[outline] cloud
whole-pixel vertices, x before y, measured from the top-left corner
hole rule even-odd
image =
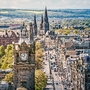
[[[52,9],[56,8],[54,9],[58,8],[60,9],[65,8],[63,9],[68,8],[84,8],[82,9],[86,8],[90,8],[90,0],[77,0],[79,1],[75,0],[2,0],[4,1],[0,0],[2,3],[0,3],[0,8],[26,8],[24,9],[29,8],[30,9],[31,8],[40,9],[44,9],[45,5],[46,6],[49,8],[54,8]]]

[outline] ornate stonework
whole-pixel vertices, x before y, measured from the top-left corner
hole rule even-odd
[[[13,87],[14,85],[14,90],[15,90],[20,87],[21,83],[22,85],[22,87],[26,88],[28,90],[35,90],[35,86],[34,88],[35,84],[34,86],[35,83],[34,78],[35,80],[35,75],[34,77],[35,71],[35,43],[34,42],[30,43],[27,43],[24,41],[20,43],[14,45],[14,65],[13,66],[14,76],[13,81],[14,79],[13,83],[14,83]],[[25,35],[24,38],[26,38]]]

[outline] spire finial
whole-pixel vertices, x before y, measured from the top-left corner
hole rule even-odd
[[[25,26],[25,22],[23,22],[23,28]]]
[[[41,24],[43,24],[43,15],[41,15]]]
[[[34,24],[36,24],[36,14],[34,14]]]

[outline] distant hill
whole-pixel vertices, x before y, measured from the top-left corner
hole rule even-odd
[[[49,18],[62,18],[60,19],[67,18],[90,18],[90,9],[58,9],[56,10],[48,10],[48,14]],[[0,19],[2,17],[17,18],[29,18],[27,19],[32,18],[33,15],[36,14],[37,14],[37,18],[40,18],[41,14],[45,13],[44,12],[44,10],[37,10],[23,9],[0,9]]]

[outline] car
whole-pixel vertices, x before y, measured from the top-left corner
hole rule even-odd
[[[57,76],[57,72],[55,75]]]
[[[53,67],[55,67],[55,64],[53,62]]]
[[[67,90],[66,86],[64,89],[65,90]]]
[[[47,53],[45,53],[45,56],[47,56]]]
[[[42,63],[45,65],[45,62]]]
[[[56,71],[57,73],[57,68],[56,67],[53,68],[55,73]]]
[[[56,85],[58,85],[58,82],[56,82]]]

